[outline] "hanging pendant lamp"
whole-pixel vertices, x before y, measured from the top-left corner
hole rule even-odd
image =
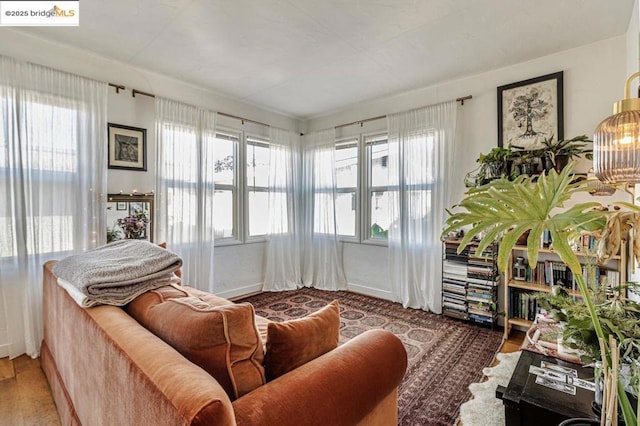
[[[625,99],[614,104],[614,114],[600,123],[595,131],[593,140],[594,162],[595,175],[601,181],[607,183],[640,183],[640,98],[630,98],[630,86],[633,79],[640,76],[639,71],[628,78],[625,87]]]

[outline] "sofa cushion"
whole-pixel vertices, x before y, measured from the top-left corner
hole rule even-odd
[[[263,347],[254,322],[254,310],[252,305],[247,303],[239,304],[228,303],[215,306],[199,297],[192,296],[185,289],[168,286],[143,294],[128,305],[127,312],[141,324],[170,345],[192,362],[202,368],[214,377],[226,391],[232,401],[265,383],[265,377],[263,364],[264,356]],[[225,299],[215,298],[220,303]]]
[[[265,371],[268,382],[338,347],[340,321],[338,300],[303,318],[278,323],[272,322],[268,324],[265,363]]]

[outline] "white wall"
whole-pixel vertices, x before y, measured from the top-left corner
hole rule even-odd
[[[133,88],[171,99],[254,120],[283,128],[299,131],[301,124],[298,120],[270,111],[253,106],[177,80],[98,56],[90,52],[54,43],[5,27],[0,29],[0,54],[62,70],[95,79],[124,85],[128,89],[117,94],[111,87],[108,98],[108,122],[146,128],[148,145],[147,158],[147,172],[116,170],[108,170],[108,193],[146,192],[155,191],[156,166],[155,161],[155,114],[154,99],[139,95],[133,98],[130,89]],[[229,297],[257,290],[263,278],[263,267],[264,243],[217,247],[215,251],[215,290]],[[246,123],[243,127],[238,120],[220,117],[218,123],[228,127],[234,127],[260,134],[265,132],[264,127]]]
[[[620,36],[511,66],[374,101],[358,104],[306,122],[307,132],[354,121],[401,111],[450,100],[467,95],[473,95],[472,99],[459,108],[461,115],[461,144],[455,166],[461,172],[452,199],[461,199],[464,193],[463,178],[465,173],[474,169],[477,156],[497,145],[497,87],[502,85],[564,70],[564,110],[565,138],[583,134],[592,135],[599,122],[610,115],[613,102],[620,98],[627,68],[626,36]],[[344,263],[348,282],[359,285],[366,285],[376,292],[381,293],[389,292],[388,270],[386,260],[386,248],[344,243]],[[386,125],[385,119],[341,129],[338,135],[342,136],[384,129]]]
[[[631,14],[626,34],[627,66],[626,75],[629,76],[640,70],[640,13],[639,0],[635,0],[633,10]],[[633,87],[638,87],[638,80],[635,80]],[[632,93],[638,93],[635,89]]]

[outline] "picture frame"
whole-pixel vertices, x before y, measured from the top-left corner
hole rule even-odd
[[[116,208],[118,211],[122,211],[127,210],[127,203],[125,202],[117,202],[116,207]]]
[[[498,123],[498,147],[514,146],[527,150],[533,150],[541,148],[543,139],[552,138],[556,140],[564,139],[563,106],[563,71],[545,75],[497,87]]]
[[[108,123],[108,168],[139,171],[147,171],[146,150],[147,150],[146,129],[112,123]]]

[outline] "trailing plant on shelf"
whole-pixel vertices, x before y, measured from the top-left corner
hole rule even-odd
[[[495,147],[485,154],[480,154],[476,161],[480,166],[472,172],[468,173],[465,179],[467,187],[479,186],[509,173],[509,166],[515,156],[515,152],[509,147],[505,148],[501,147]]]
[[[603,341],[600,353],[611,364],[612,354],[610,342],[606,340],[602,323],[607,323],[600,316],[587,287],[581,264],[571,246],[582,233],[600,235],[601,240],[607,240],[603,245],[613,252],[617,252],[624,234],[614,231],[607,236],[610,219],[619,224],[620,216],[617,211],[610,211],[597,202],[578,203],[565,209],[565,205],[575,193],[588,191],[590,181],[586,180],[575,182],[573,173],[576,163],[571,161],[559,174],[554,170],[535,178],[522,176],[511,182],[504,178],[493,181],[485,185],[468,190],[464,199],[457,205],[445,224],[444,235],[462,228],[469,227],[460,243],[458,251],[462,251],[473,238],[483,235],[475,250],[481,251],[495,241],[499,241],[498,266],[501,271],[505,271],[511,251],[520,237],[528,230],[527,251],[530,264],[537,264],[542,232],[549,231],[553,242],[553,249],[572,272],[583,298],[585,309],[596,336]],[[618,380],[617,387],[618,400],[627,425],[637,425],[637,417],[632,408],[622,382]],[[619,206],[635,217],[640,217],[640,208],[628,203],[620,202]],[[634,248],[634,253],[640,253],[640,249]],[[634,239],[634,246],[640,242]]]

